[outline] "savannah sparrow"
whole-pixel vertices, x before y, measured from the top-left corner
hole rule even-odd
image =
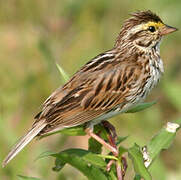
[[[104,120],[106,120],[117,114],[124,112],[144,100],[153,87],[155,87],[164,71],[162,59],[160,57],[160,44],[162,37],[178,29],[169,26],[163,23],[160,17],[148,10],[149,11],[140,11],[132,14],[132,16],[124,22],[115,44],[113,48],[95,57],[86,64],[63,86],[53,92],[44,103],[42,111],[35,116],[35,121],[31,128],[12,149],[2,164],[4,166],[36,136],[39,136],[66,128],[84,124],[88,127],[92,127]],[[87,133],[104,144],[95,134],[88,130]],[[107,144],[107,147],[114,151],[114,148]]]

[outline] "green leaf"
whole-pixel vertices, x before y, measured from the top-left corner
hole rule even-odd
[[[107,135],[108,137],[108,133],[105,128],[105,127],[100,124],[98,124],[94,126],[94,132],[95,134],[99,134],[100,137],[105,140],[109,140],[108,139]]]
[[[168,122],[166,127],[163,128],[157,135],[153,137],[147,146],[147,149],[148,155],[150,159],[151,164],[157,156],[163,149],[167,149],[170,145],[175,137],[177,131],[180,127],[181,123],[181,118],[173,123]],[[174,128],[175,126],[175,130],[174,132]],[[168,129],[171,128],[170,130]]]
[[[67,82],[69,80],[69,76],[68,75],[58,63],[56,63],[56,65],[58,69],[64,80],[64,82]]]
[[[129,136],[121,136],[123,137],[119,136],[118,135],[116,145],[118,146],[121,142],[125,141]]]
[[[54,172],[55,171],[60,171],[65,165],[67,163],[57,158],[55,162],[55,167],[52,168]],[[37,160],[47,157],[54,156],[56,155],[56,153],[48,151],[46,152],[44,152],[39,155],[36,159]]]
[[[82,136],[86,135],[85,130],[84,132],[84,127],[82,126],[74,126],[76,127],[67,128],[60,131],[61,133],[71,136]]]
[[[102,157],[97,154],[94,154],[90,152],[86,154],[83,158],[86,162],[90,163],[95,166],[96,166],[105,170],[107,164],[106,163]]]
[[[62,160],[63,159],[56,158],[55,163],[55,167],[52,168],[53,171],[57,172],[61,170],[66,164],[67,163]]]
[[[115,164],[113,167],[112,165],[110,172],[109,173],[110,177],[106,177],[109,179],[107,180],[118,180],[115,168]]]
[[[156,101],[152,101],[154,102],[142,103],[141,103],[137,105],[131,109],[126,112],[127,113],[134,113],[145,110],[146,109],[154,105],[155,103],[156,105]]]
[[[48,136],[59,133],[62,133],[66,135],[73,136],[82,136],[86,135],[85,130],[84,132],[84,127],[82,126],[74,126],[76,127],[66,128],[62,130],[47,134],[44,135],[39,137],[39,139],[41,139]]]
[[[94,153],[101,154],[102,150],[102,144],[99,143],[99,142],[92,138],[89,138],[88,143],[88,150]]]
[[[19,178],[17,179],[28,180],[41,180],[39,178],[31,177],[24,176],[20,175],[18,175]]]
[[[34,160],[36,161],[43,158],[52,156],[56,153],[49,151],[47,151],[42,153]]]
[[[59,160],[69,164],[77,169],[81,172],[90,180],[107,180],[108,177],[111,177],[107,173],[100,169],[101,167],[103,170],[106,166],[106,164],[104,160],[96,154],[94,154],[89,151],[84,150],[80,149],[69,149],[53,155],[51,156],[53,156],[59,159]],[[99,166],[100,168],[98,168]]]
[[[132,160],[134,166],[135,172],[135,173],[140,175],[140,176],[144,178],[144,180],[150,180],[152,179],[150,174],[144,164],[144,162],[142,154],[140,150],[140,148],[136,143],[134,146],[129,149],[128,150],[129,156]]]
[[[151,178],[161,180],[166,180],[168,176],[167,171],[168,170],[166,166],[165,167],[165,163],[162,158],[163,157],[157,157],[154,162],[154,165],[149,167],[148,168],[150,173],[153,174],[153,177]]]

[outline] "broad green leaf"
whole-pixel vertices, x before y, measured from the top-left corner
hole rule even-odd
[[[135,172],[135,173],[140,175],[143,179],[144,177],[144,180],[150,180],[152,179],[150,174],[144,164],[143,156],[140,150],[140,148],[136,143],[134,146],[129,149],[128,150],[129,156],[132,160],[134,166]]]
[[[99,142],[92,138],[89,138],[88,143],[88,150],[94,153],[101,154],[102,150],[102,146]]]
[[[141,103],[137,105],[131,109],[125,112],[128,113],[134,113],[145,110],[146,109],[154,105],[155,103],[156,105],[156,101],[152,101],[154,102],[142,103]]]
[[[39,178],[31,177],[24,176],[20,175],[18,175],[18,179],[23,180],[41,180]]]
[[[64,80],[64,82],[67,82],[69,80],[69,76],[68,75],[58,63],[56,63],[56,65],[58,69]]]
[[[106,163],[102,157],[100,156],[98,155],[100,154],[94,154],[90,152],[86,154],[83,158],[86,162],[90,163],[95,166],[96,166],[105,170],[107,164]]]
[[[108,180],[106,179],[110,176],[107,173],[97,167],[105,168],[106,164],[103,159],[96,154],[94,154],[88,151],[80,149],[69,149],[53,155],[51,156],[53,156],[59,159],[59,160],[69,164],[77,169],[81,172],[90,180]]]
[[[147,146],[147,149],[148,155],[150,159],[151,164],[157,156],[161,151],[161,150],[166,149],[169,147],[173,140],[176,134],[176,132],[180,127],[181,123],[181,119],[174,122],[175,123],[170,123],[168,122],[166,127],[163,128],[157,135],[153,137]],[[175,127],[175,131],[174,129]]]

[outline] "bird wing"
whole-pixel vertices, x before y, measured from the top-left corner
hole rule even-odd
[[[127,103],[127,98],[130,94],[130,88],[137,83],[139,75],[141,70],[138,65],[132,63],[116,61],[114,56],[111,54],[105,53],[107,54],[102,54],[88,63],[70,79],[70,81],[62,87],[56,90],[45,102],[43,106],[43,110],[36,117],[36,122],[42,119],[46,119],[48,125],[44,128],[41,134],[44,134],[60,127],[60,128],[76,126],[97,118],[102,115],[119,105],[123,105]]]

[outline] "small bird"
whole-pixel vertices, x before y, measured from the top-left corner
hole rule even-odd
[[[103,144],[91,130],[94,125],[106,120],[118,114],[126,111],[143,101],[152,89],[159,81],[164,71],[163,64],[160,54],[160,42],[164,36],[178,30],[175,28],[164,24],[160,17],[149,10],[145,11],[139,11],[131,14],[131,17],[124,22],[114,46],[112,49],[98,55],[87,63],[77,72],[73,76],[67,83],[53,92],[44,103],[43,106],[42,111],[35,116],[35,121],[30,129],[11,150],[1,165],[4,166],[12,159],[36,136],[40,136],[66,128],[68,128],[80,125],[86,125],[88,134]]]

